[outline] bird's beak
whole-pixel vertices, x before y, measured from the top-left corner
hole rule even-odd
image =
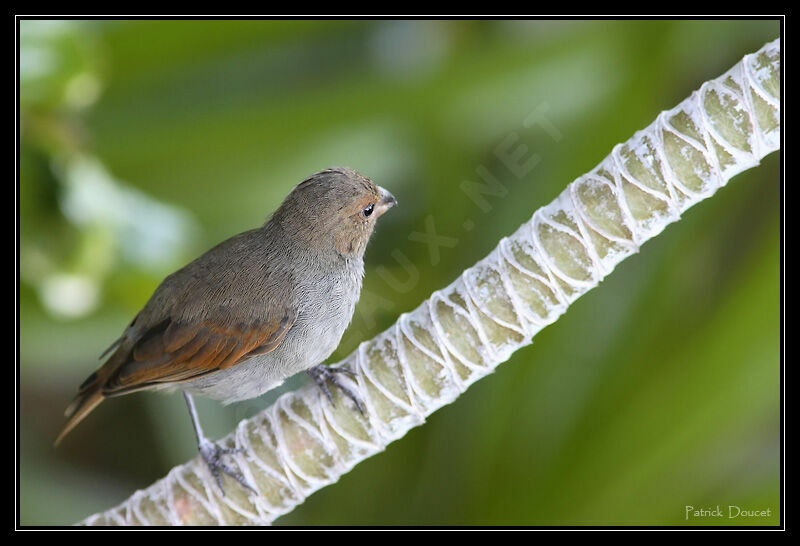
[[[380,199],[376,205],[376,210],[378,218],[384,214],[384,213],[397,204],[396,198],[389,192],[385,189],[379,186],[378,188],[380,193]]]

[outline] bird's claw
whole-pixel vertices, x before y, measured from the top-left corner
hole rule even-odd
[[[336,374],[343,373],[355,378],[355,373],[347,367],[332,367],[321,365],[317,365],[307,370],[307,374],[312,378],[325,395],[328,400],[335,406],[334,398],[327,384],[328,381],[342,391],[342,393],[352,400],[361,414],[363,415],[364,411],[363,404],[359,397],[350,389],[345,385],[339,381]]]
[[[204,440],[198,446],[201,456],[205,462],[216,481],[220,489],[223,496],[225,496],[225,492],[222,480],[222,473],[226,474],[232,478],[245,488],[253,493],[257,493],[256,489],[250,485],[242,474],[222,461],[222,456],[232,454],[244,452],[244,448],[234,448],[222,447],[208,440]]]

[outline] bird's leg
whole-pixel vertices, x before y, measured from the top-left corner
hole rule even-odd
[[[230,476],[244,487],[254,493],[258,493],[247,481],[241,473],[224,463],[222,460],[223,455],[241,452],[243,450],[236,448],[228,448],[222,447],[209,440],[204,436],[193,400],[190,394],[184,391],[184,395],[190,414],[194,428],[198,444],[198,449],[202,457],[216,481],[224,497],[225,493],[220,473],[224,473]]]
[[[338,388],[349,398],[353,401],[360,413],[364,414],[363,404],[359,397],[354,393],[345,385],[339,381],[337,374],[344,373],[351,376],[356,376],[353,371],[344,367],[332,367],[321,365],[317,365],[307,370],[307,374],[312,378],[328,399],[335,406],[333,396],[326,382],[329,381]]]

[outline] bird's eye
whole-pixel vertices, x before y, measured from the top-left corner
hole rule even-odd
[[[363,213],[365,217],[370,217],[373,212],[374,208],[374,204],[370,204],[362,210]]]

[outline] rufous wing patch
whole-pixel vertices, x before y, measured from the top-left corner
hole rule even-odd
[[[231,367],[253,356],[270,352],[280,345],[293,323],[293,317],[287,313],[279,320],[245,323],[234,326],[216,324],[209,321],[194,323],[175,321],[164,321],[146,333],[133,347],[126,362],[119,366],[103,387],[103,394],[112,396],[158,384],[187,381],[212,372]]]

